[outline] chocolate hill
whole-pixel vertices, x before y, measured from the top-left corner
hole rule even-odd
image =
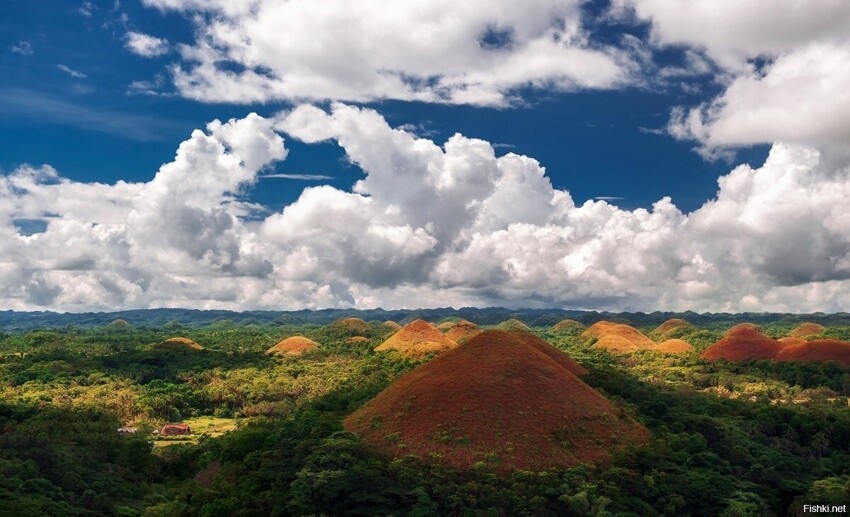
[[[366,337],[362,336],[354,336],[347,338],[345,341],[346,344],[355,344],[368,342],[370,340]]]
[[[362,319],[354,317],[347,317],[338,319],[329,325],[331,328],[351,334],[362,335],[368,333],[370,329],[369,325]]]
[[[798,345],[802,344],[807,343],[807,340],[802,338],[796,337],[784,337],[777,340],[786,347],[789,346]]]
[[[445,336],[451,339],[460,345],[465,343],[475,336],[481,333],[483,331],[478,326],[473,323],[466,320],[460,320],[453,325],[445,334]]]
[[[517,330],[527,332],[531,332],[531,328],[521,321],[515,318],[511,318],[502,322],[498,324],[496,328],[500,330],[510,331]]]
[[[656,345],[652,340],[630,325],[614,323],[605,321],[595,323],[581,334],[582,338],[589,339],[594,337],[598,338],[597,342],[592,346],[595,348],[603,349],[615,354],[620,354],[629,353],[645,349],[653,349]]]
[[[825,330],[824,326],[814,323],[808,322],[804,322],[788,333],[788,337],[803,338],[813,337],[821,333]]]
[[[421,358],[431,353],[440,353],[458,346],[456,342],[447,337],[433,325],[421,319],[417,319],[401,328],[375,349],[377,351],[397,350],[404,355],[415,358]]]
[[[395,330],[399,330],[403,327],[398,323],[394,321],[390,320],[389,320],[382,323],[382,326]]]
[[[517,470],[539,470],[607,460],[613,450],[623,446],[646,442],[651,435],[645,428],[627,416],[603,396],[576,377],[562,359],[565,355],[544,342],[543,346],[527,333],[490,330],[479,334],[464,345],[448,352],[406,374],[345,420],[344,426],[390,456],[401,457],[410,454],[427,457],[433,453],[436,461],[453,468],[467,469],[479,462],[487,462],[502,473]]]
[[[776,356],[776,361],[802,361],[825,362],[835,362],[850,367],[850,343],[838,340],[830,339],[823,339],[804,342],[803,344],[789,346],[781,350]]]
[[[585,326],[581,323],[577,321],[570,319],[564,319],[551,327],[551,331],[559,333],[564,332],[568,332],[580,330],[584,330]]]
[[[784,345],[778,341],[768,337],[756,330],[751,326],[746,326],[742,324],[733,329],[722,338],[703,351],[700,355],[701,358],[711,360],[724,359],[728,361],[761,360],[774,358]]]
[[[693,325],[685,320],[677,318],[673,318],[667,320],[654,329],[650,334],[654,338],[660,342],[666,340],[673,334],[681,330],[693,328]]]
[[[763,329],[761,326],[749,322],[740,323],[735,325],[727,330],[725,336],[743,329],[747,329],[755,331],[761,333]]]
[[[318,349],[318,343],[308,338],[301,336],[292,336],[281,341],[266,351],[266,355],[284,355],[293,356],[300,355],[309,351]]]
[[[693,352],[694,350],[693,346],[684,340],[678,339],[667,339],[652,350],[662,353],[669,354],[679,354]]]
[[[153,350],[166,351],[189,350],[202,350],[203,347],[189,338],[181,337],[172,337],[160,343],[156,344],[151,347]]]

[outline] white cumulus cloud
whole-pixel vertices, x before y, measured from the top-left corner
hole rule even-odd
[[[782,141],[814,146],[833,152],[837,148],[846,153],[850,134],[850,91],[844,87],[850,77],[850,3],[840,0],[751,0],[615,0],[612,9],[614,14],[623,17],[633,16],[650,24],[652,41],[656,47],[684,47],[705,55],[723,70],[717,79],[725,86],[721,94],[696,106],[682,106],[673,110],[669,130],[674,137],[698,141],[707,155],[735,147]]]
[[[234,2],[219,0],[144,0],[148,6],[190,14],[197,26],[195,43],[179,47],[182,62],[174,68],[174,83],[184,96],[202,101],[251,103],[275,100],[337,100],[360,101],[395,99],[474,105],[505,105],[513,102],[516,89],[530,87],[549,90],[606,89],[630,82],[634,66],[628,52],[591,42],[582,24],[582,0],[485,1],[417,0],[389,4],[380,0],[345,1],[265,0]]]
[[[49,166],[23,166],[0,178],[0,298],[6,308],[75,310],[175,306],[232,308],[405,307],[460,305],[548,305],[609,309],[839,311],[850,305],[850,216],[845,208],[850,189],[848,161],[828,161],[816,148],[794,144],[775,144],[766,162],[758,167],[742,165],[719,179],[717,196],[692,213],[684,213],[665,197],[648,209],[624,210],[602,199],[576,205],[568,192],[553,187],[542,165],[529,156],[498,154],[491,143],[457,134],[441,144],[392,127],[375,111],[335,103],[328,111],[306,104],[268,119],[255,115],[223,123],[215,121],[180,144],[174,160],[162,166],[151,182],[106,184],[71,182]],[[306,188],[296,201],[275,214],[245,201],[245,192],[287,155],[282,135],[308,143],[332,140],[342,147],[348,158],[366,174],[349,192],[326,185]],[[44,221],[44,227],[22,232],[20,222]]]

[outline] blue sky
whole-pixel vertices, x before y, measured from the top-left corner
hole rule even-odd
[[[212,231],[216,243],[206,255],[181,249],[182,236],[159,245],[176,248],[159,259],[170,284],[195,285],[246,277],[245,290],[267,288],[278,295],[267,298],[216,293],[170,297],[150,287],[158,282],[143,267],[82,261],[92,267],[23,266],[24,258],[74,216],[104,229],[103,220],[36,206],[40,199],[10,198],[9,228],[46,227],[4,260],[24,281],[1,294],[7,307],[69,309],[179,305],[214,307],[423,305],[434,291],[449,293],[446,303],[567,306],[593,308],[797,309],[789,297],[823,291],[822,300],[809,300],[798,308],[839,309],[847,306],[838,293],[847,274],[843,222],[809,235],[812,267],[789,263],[765,240],[752,263],[736,263],[747,243],[717,253],[692,249],[677,257],[647,256],[638,269],[604,263],[605,253],[632,253],[643,232],[595,241],[581,233],[604,235],[606,228],[650,225],[636,209],[659,213],[652,205],[667,195],[676,211],[673,234],[718,219],[706,209],[724,204],[717,184],[740,164],[748,164],[752,184],[770,186],[768,153],[785,150],[811,169],[824,168],[802,158],[809,150],[841,172],[848,131],[840,119],[847,94],[828,86],[845,72],[832,63],[847,51],[846,10],[821,0],[805,9],[794,3],[788,16],[729,3],[625,0],[584,2],[534,1],[522,10],[501,1],[476,11],[441,2],[416,2],[390,10],[375,1],[347,7],[267,0],[238,3],[200,0],[8,1],[0,25],[0,171],[11,186],[28,166],[56,171],[34,173],[39,184],[68,183],[73,194],[121,181],[149,190],[166,182],[159,167],[174,160],[178,145],[212,120],[241,119],[253,111],[271,122],[286,146],[285,160],[270,150],[268,160],[239,180],[221,180],[221,192],[202,198],[192,232]],[[402,232],[424,249],[415,261],[402,263],[369,250],[350,250],[352,262],[329,260],[330,277],[282,267],[272,255],[304,250],[306,261],[323,261],[358,236],[341,234],[332,251],[285,233],[285,244],[251,259],[245,273],[237,263],[255,251],[253,239],[267,236],[284,207],[309,208],[299,200],[308,186],[331,185],[329,207],[341,202],[357,180],[367,180],[357,194],[380,204],[381,189],[393,183],[392,171],[369,170],[381,157],[356,150],[361,135],[341,126],[363,124],[368,112],[424,141],[442,145],[455,133],[489,142],[498,157],[511,152],[538,160],[552,186],[533,185],[533,174],[503,194],[514,203],[537,203],[531,191],[551,189],[553,213],[477,214],[468,227],[441,232],[434,216],[367,219],[398,242]],[[550,255],[566,265],[533,274],[514,257],[504,256],[489,274],[475,280],[442,274],[449,265],[476,270],[474,233],[495,216],[502,226],[485,226],[493,240],[523,223],[561,231],[569,246]],[[746,201],[730,179],[727,197],[739,204],[721,213],[760,237],[780,230],[782,218],[753,213],[757,187],[748,187]],[[338,128],[327,133],[322,143],[285,114],[306,102],[318,106]],[[591,216],[557,207],[560,192],[567,192],[572,204],[592,211],[609,210],[612,218],[572,228]],[[94,283],[89,293],[112,289],[116,297],[99,305],[67,285],[83,278]],[[400,167],[417,168],[412,149],[390,149],[385,157]],[[726,293],[709,290],[708,272],[730,274]],[[233,219],[220,236],[206,226],[220,210]],[[561,291],[544,288],[549,276],[569,279]],[[322,179],[260,178],[268,174],[317,175]],[[223,260],[217,246],[231,237],[233,253]],[[361,109],[356,116],[333,107],[336,100]],[[415,209],[386,199],[386,213]],[[294,296],[295,283],[323,294]],[[114,206],[136,202],[110,190]],[[591,275],[587,260],[606,272],[604,281]],[[788,180],[811,186],[828,175]],[[184,183],[207,172],[189,168]],[[125,249],[120,260],[144,262]],[[752,227],[764,217],[777,227]],[[486,199],[466,191],[475,207]],[[438,199],[462,195],[438,189]],[[821,221],[823,213],[813,208],[809,220]],[[796,94],[815,102],[788,103]],[[794,15],[806,22],[793,32]],[[495,241],[479,245],[495,254]],[[374,280],[387,267],[389,281]],[[213,268],[196,278],[186,272]],[[646,273],[658,267],[664,280]],[[218,138],[230,151],[228,136]],[[240,192],[235,204],[229,188]]]
[[[0,167],[9,172],[22,163],[53,165],[65,176],[81,181],[150,180],[160,165],[173,159],[175,144],[210,120],[244,116],[253,110],[266,116],[292,105],[286,101],[241,104],[203,103],[176,96],[134,94],[130,85],[135,81],[154,81],[157,75],[166,76],[169,65],[178,59],[173,51],[150,59],[132,54],[124,45],[128,30],[154,35],[176,43],[192,43],[193,26],[183,15],[144,7],[137,2],[91,2],[91,7],[64,1],[29,2],[13,0],[2,21],[2,103]],[[695,209],[717,191],[716,177],[730,169],[730,160],[708,162],[692,151],[693,143],[677,141],[667,135],[647,132],[663,129],[672,106],[695,103],[717,89],[711,77],[694,77],[690,82],[702,92],[688,95],[675,85],[660,91],[637,87],[614,91],[562,94],[530,91],[523,106],[502,108],[439,105],[392,101],[364,103],[381,111],[393,125],[416,124],[438,143],[457,132],[503,145],[499,151],[523,153],[541,160],[556,187],[570,190],[578,201],[600,196],[622,197],[618,204],[627,208],[645,207],[667,195],[685,210]],[[358,170],[341,164],[342,153],[329,146],[315,149],[308,146],[293,153],[276,171],[328,175],[336,178],[328,183],[345,189],[361,176]],[[258,201],[277,207],[291,203],[308,182],[293,180],[265,181],[261,192],[252,193]],[[767,152],[767,145],[739,150],[732,163],[762,163]],[[679,62],[679,51],[660,58],[660,66]],[[23,41],[32,53],[11,52]],[[85,76],[76,77],[58,67],[64,66]],[[602,26],[603,38],[614,29]],[[631,27],[632,32],[646,31],[640,27]],[[173,93],[166,85],[162,93]]]

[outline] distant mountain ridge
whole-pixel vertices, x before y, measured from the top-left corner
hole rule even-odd
[[[726,313],[664,312],[607,312],[552,308],[538,309],[515,309],[499,307],[476,308],[468,307],[456,309],[447,307],[427,309],[333,309],[286,311],[240,311],[183,309],[175,308],[144,309],[110,312],[64,313],[45,311],[26,312],[0,311],[0,330],[7,332],[23,332],[35,329],[73,327],[89,328],[106,325],[119,318],[135,326],[159,327],[174,321],[186,326],[194,327],[229,321],[237,325],[258,324],[298,325],[305,324],[325,325],[343,317],[357,317],[367,321],[393,321],[407,323],[419,318],[434,322],[447,317],[459,317],[481,325],[495,325],[512,317],[532,326],[551,326],[568,317],[587,325],[602,319],[627,322],[635,326],[658,325],[671,318],[681,318],[699,326],[715,324],[732,324],[745,321],[761,324],[778,322],[796,324],[807,321],[827,326],[850,326],[850,314],[845,312],[832,314],[748,313],[732,314]]]

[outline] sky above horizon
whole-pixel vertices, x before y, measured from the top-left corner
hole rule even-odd
[[[121,0],[68,2],[9,0],[0,29],[0,309],[81,311],[157,307],[264,309],[480,306],[490,305],[616,310],[777,311],[850,311],[850,92],[850,5],[840,0],[750,0],[473,1],[415,0],[401,3],[291,0]]]

